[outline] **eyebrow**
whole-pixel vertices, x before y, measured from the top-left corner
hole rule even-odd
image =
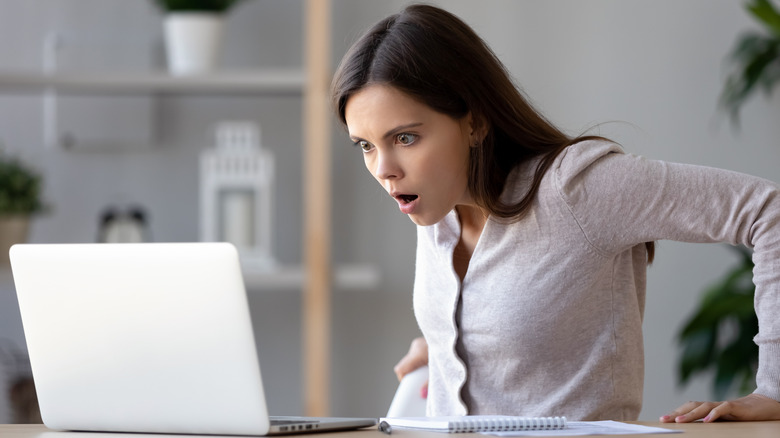
[[[417,127],[423,124],[420,122],[414,122],[396,127],[388,131],[384,134],[383,139],[386,139],[397,133],[407,129]]]
[[[382,139],[386,139],[396,134],[405,130],[423,125],[423,122],[414,122],[395,127],[387,131],[382,137]],[[356,136],[351,136],[352,139],[358,141],[365,140],[361,138]]]

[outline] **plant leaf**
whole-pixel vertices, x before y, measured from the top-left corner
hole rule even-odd
[[[726,79],[719,100],[719,106],[728,112],[734,125],[739,126],[739,109],[752,94],[757,87],[761,87],[767,95],[771,94],[775,85],[780,79],[780,62],[778,58],[780,54],[780,13],[770,0],[755,0],[746,5],[746,9],[769,33],[761,33],[753,32],[742,35],[728,57],[729,61],[735,65],[735,69]]]
[[[778,56],[780,56],[780,38],[768,38],[764,36],[753,34],[749,34],[742,37],[736,48],[732,53],[731,58],[740,67],[727,78],[720,100],[721,105],[731,111],[733,117],[739,108],[753,92],[757,83],[761,83],[765,89],[770,91],[776,83],[777,75],[771,74],[764,77],[766,71],[773,72],[771,65],[778,64]]]
[[[746,7],[749,12],[761,23],[763,23],[768,30],[776,35],[780,35],[780,14],[769,0],[754,0],[753,4],[748,4]]]
[[[729,391],[733,384],[737,370],[740,368],[740,362],[742,358],[732,353],[728,347],[718,358],[716,364],[716,372],[713,384],[713,391],[715,399],[725,399]]]
[[[752,340],[758,331],[758,321],[753,308],[753,300],[755,289],[752,279],[753,262],[751,258],[752,252],[744,247],[732,246],[731,248],[740,254],[739,264],[725,274],[719,282],[709,287],[703,295],[699,308],[684,326],[677,336],[682,350],[678,363],[678,380],[681,385],[687,383],[693,375],[714,369],[712,388],[716,398],[722,399],[725,394],[735,389],[744,393],[755,384],[755,374],[758,362],[758,348]]]
[[[710,366],[714,352],[715,343],[717,336],[717,326],[714,330],[701,330],[693,333],[684,339],[684,346],[678,368],[678,381],[683,384],[687,382],[691,376],[697,372],[705,370]]]
[[[713,384],[713,391],[716,398],[723,400],[738,380],[741,386],[745,386],[745,378],[748,376],[753,376],[757,365],[758,348],[752,340],[752,336],[740,327],[740,333],[734,340],[724,347],[717,359],[717,369]]]

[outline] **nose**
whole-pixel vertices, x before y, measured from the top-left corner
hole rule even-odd
[[[397,179],[403,177],[403,172],[395,154],[391,151],[383,151],[377,150],[374,174],[376,178],[380,180]]]

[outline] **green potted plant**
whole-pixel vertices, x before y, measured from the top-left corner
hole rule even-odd
[[[755,374],[758,363],[758,346],[752,341],[758,330],[758,321],[753,308],[753,298],[756,290],[752,280],[753,264],[750,251],[743,247],[732,247],[740,253],[740,262],[718,282],[709,287],[703,296],[698,308],[679,333],[679,340],[682,350],[678,365],[680,383],[685,384],[696,374],[712,372],[712,392],[715,399],[725,399],[730,393],[746,394],[755,387]]]
[[[752,340],[758,331],[758,324],[753,307],[755,288],[752,282],[753,264],[750,251],[739,247],[740,262],[719,281],[707,290],[694,314],[685,324],[678,336],[681,352],[678,364],[678,373],[680,384],[684,384],[697,374],[713,372],[712,391],[715,398],[722,399],[734,392],[743,394],[753,389],[758,360],[758,349]],[[720,99],[721,108],[729,113],[733,122],[739,123],[739,109],[759,88],[769,94],[780,79],[780,11],[768,0],[750,0],[746,5],[747,12],[761,25],[762,30],[746,32],[740,36],[729,57],[735,68],[726,81]]]
[[[731,114],[733,121],[738,122],[738,111],[745,101],[759,89],[763,89],[769,95],[780,79],[780,11],[768,0],[753,0],[746,4],[747,12],[762,26],[762,30],[746,32],[739,37],[737,42],[729,57],[735,68],[726,81],[720,99],[720,106]]]
[[[206,73],[214,69],[216,64],[223,31],[224,14],[242,0],[153,0],[165,14],[164,23],[165,42],[170,73],[174,75],[185,75]]]
[[[25,241],[27,238],[31,216],[43,210],[44,206],[42,200],[42,176],[17,158],[0,151],[0,263],[8,264],[8,251],[11,245]]]

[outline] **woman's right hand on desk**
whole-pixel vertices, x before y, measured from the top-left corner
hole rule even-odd
[[[407,353],[394,367],[394,371],[399,381],[407,374],[415,370],[428,364],[428,347],[427,343],[423,337],[418,337],[413,340]],[[428,383],[426,382],[421,389],[421,394],[423,398],[427,398],[427,389]]]
[[[691,401],[681,406],[671,413],[660,418],[661,422],[668,423],[673,422],[682,423],[691,422],[702,419],[706,423],[717,420],[740,421],[757,421],[780,420],[780,402],[759,394],[754,393],[734,400],[719,402],[703,402]]]

